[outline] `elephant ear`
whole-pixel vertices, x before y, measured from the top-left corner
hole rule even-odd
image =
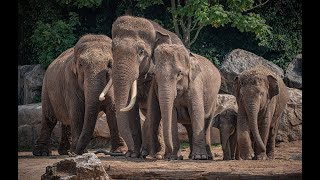
[[[72,59],[71,68],[72,72],[76,75],[77,75],[77,65],[75,59],[74,58]]]
[[[212,126],[219,129],[220,119],[220,114],[216,115],[216,117],[214,118],[214,122]]]
[[[240,99],[240,79],[237,75],[234,79],[233,86],[233,92],[234,96],[238,99],[236,100]]]
[[[172,42],[170,36],[167,34],[161,33],[163,32],[156,31],[156,35],[155,42],[153,49],[152,56],[152,62],[154,66],[155,64],[154,52],[157,47],[162,44],[172,44]]]
[[[197,59],[193,53],[189,52],[189,79],[190,81],[194,81],[194,80],[198,75],[201,71],[201,68],[200,67]]]
[[[270,99],[274,96],[279,94],[279,90],[278,81],[274,76],[270,75],[267,76],[267,77],[269,84],[269,89],[268,91]]]

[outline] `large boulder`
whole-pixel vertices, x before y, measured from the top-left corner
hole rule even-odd
[[[298,89],[288,88],[289,90],[289,95],[290,99],[285,110],[284,110],[283,114],[279,123],[279,127],[276,139],[277,142],[289,142],[297,140],[302,140],[302,91]]]
[[[39,135],[41,130],[42,112],[42,108],[41,103],[37,103],[35,104],[19,105],[18,108],[18,145],[19,149],[28,149],[32,148],[37,139]],[[57,147],[60,142],[61,134],[60,123],[59,121],[53,130],[51,138],[52,144],[53,147]]]
[[[24,81],[25,77],[24,79],[26,73],[32,70],[36,65],[24,65],[22,66],[18,66],[18,104],[20,105],[24,104]]]
[[[289,64],[286,70],[285,79],[284,79],[286,84],[288,87],[302,89],[302,54],[298,54],[294,60]]]
[[[233,94],[233,84],[234,78],[244,71],[250,69],[255,66],[261,64],[267,67],[278,75],[282,78],[284,78],[284,73],[282,69],[276,65],[262,57],[258,56],[253,53],[240,49],[236,49],[232,51],[227,55],[222,63],[220,70],[222,77],[221,87],[219,93]]]
[[[97,180],[109,180],[110,178],[108,174],[106,172],[101,161],[100,160],[94,153],[85,153],[84,155],[64,159],[56,163],[51,166],[47,166],[46,169],[46,173],[41,176],[41,180],[54,180],[58,179],[79,180],[90,180],[88,179]]]
[[[31,148],[40,134],[41,129],[42,113],[42,108],[41,103],[34,103],[36,104],[19,105],[18,108],[18,146],[20,149]],[[88,148],[103,148],[107,146],[110,142],[111,138],[106,116],[102,111],[98,117],[94,132],[93,137],[88,146]],[[61,137],[61,123],[59,120],[57,124],[53,130],[51,137],[52,147],[57,148],[59,145]]]
[[[45,72],[44,68],[39,64],[38,64],[30,71],[25,73],[24,79],[24,83],[23,90],[24,88],[23,104],[28,104],[33,103],[36,101],[38,101],[39,102],[41,98],[41,94],[43,79]]]

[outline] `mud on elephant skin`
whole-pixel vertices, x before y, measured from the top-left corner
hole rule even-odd
[[[163,28],[158,24],[150,20],[144,18],[129,16],[121,16],[116,19],[112,26],[112,48],[114,64],[112,71],[112,81],[114,85],[116,114],[120,133],[123,137],[128,147],[127,157],[135,158],[140,156],[141,149],[145,149],[147,145],[142,137],[149,125],[142,125],[142,132],[141,127],[139,113],[139,109],[143,109],[144,114],[146,117],[147,107],[147,99],[149,90],[151,85],[153,64],[153,54],[154,48],[163,43],[156,35],[157,32],[170,37],[170,41],[174,44],[183,44],[177,35]],[[161,136],[161,130],[154,138],[157,145],[157,151],[163,151],[163,146],[160,142]],[[157,112],[157,116],[160,120],[160,111],[158,107],[152,110]]]
[[[58,121],[62,121],[62,134],[59,149],[59,154],[68,154],[69,148],[72,153],[81,154],[85,152],[86,147],[91,139],[95,126],[99,111],[104,111],[107,117],[108,123],[110,130],[112,145],[112,151],[122,151],[125,145],[118,131],[115,113],[113,91],[109,91],[104,101],[99,102],[99,95],[104,87],[110,79],[112,64],[112,55],[111,48],[112,40],[108,37],[104,35],[95,35],[89,34],[81,37],[75,46],[65,51],[52,62],[46,71],[43,82],[42,91],[42,119],[40,136],[37,140],[33,150],[33,155],[39,156],[51,154],[50,145],[50,137],[54,127]]]
[[[212,159],[212,155],[210,147],[210,129],[213,116],[215,111],[217,96],[221,82],[221,77],[217,68],[207,59],[196,54],[189,53],[184,46],[167,43],[158,46],[155,50],[155,66],[153,84],[153,96],[149,95],[152,99],[149,100],[148,109],[154,109],[153,105],[159,104],[163,123],[163,133],[165,145],[165,157],[172,159],[179,157],[179,144],[177,123],[190,124],[192,133],[189,137],[191,139],[192,149],[191,159]],[[154,111],[149,111],[147,119],[152,124],[159,124],[155,118]],[[155,128],[150,128],[151,132],[148,134],[154,134]],[[169,38],[164,36],[163,38]]]
[[[213,119],[213,127],[215,127],[219,129],[220,133],[220,137],[222,146],[223,154],[223,160],[232,160],[236,159],[239,160],[239,152],[237,146],[237,132],[236,128],[237,120],[237,109],[233,108],[228,108],[224,110]]]
[[[279,121],[289,99],[288,90],[282,79],[264,66],[259,65],[251,69],[243,72],[239,76],[235,78],[234,86],[235,88],[235,95],[237,99],[238,107],[238,115],[237,124],[238,142],[241,159],[274,159],[275,140],[279,125]],[[252,149],[254,153],[254,157],[252,157]]]

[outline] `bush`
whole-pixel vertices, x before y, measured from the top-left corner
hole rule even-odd
[[[40,21],[37,22],[34,32],[31,38],[31,40],[34,46],[33,49],[37,57],[36,62],[42,64],[46,69],[52,61],[64,51],[69,48],[74,46],[76,42],[77,38],[73,31],[75,30],[75,25],[79,24],[79,20],[78,15],[74,13],[70,13],[70,17],[68,21],[58,20],[51,23],[51,24]]]

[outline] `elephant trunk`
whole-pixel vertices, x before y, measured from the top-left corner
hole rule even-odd
[[[249,127],[252,133],[253,137],[258,149],[259,149],[263,152],[266,152],[266,148],[261,138],[258,127],[258,114],[260,105],[259,100],[251,97],[249,98],[244,98],[247,99],[246,106],[245,106],[248,119]]]
[[[159,98],[159,102],[161,114],[161,116],[163,120],[163,134],[164,140],[166,147],[166,152],[168,149],[168,153],[171,153],[173,150],[173,146],[172,127],[172,114],[173,110],[174,94],[174,89],[176,88],[172,88],[172,86],[161,83],[158,83],[162,85],[160,86],[158,86]]]
[[[128,122],[128,119],[133,118],[128,116],[130,116],[130,112],[125,112],[119,111],[122,109],[126,107],[128,102],[130,90],[133,83],[138,77],[139,72],[135,70],[137,69],[133,60],[129,59],[123,59],[119,58],[114,60],[114,64],[112,72],[112,76],[114,91],[115,103],[117,122],[118,127],[121,135],[125,141],[129,149],[129,150],[133,150],[135,144],[133,138],[131,134],[131,127],[129,126],[130,122]],[[131,115],[132,117],[132,112]]]
[[[83,122],[82,130],[77,143],[76,152],[78,154],[82,154],[89,143],[92,137],[95,127],[99,111],[100,111],[100,106],[99,95],[102,90],[103,90],[104,86],[106,83],[106,76],[104,75],[93,75],[88,78],[85,78],[84,84],[85,104],[85,114]]]

